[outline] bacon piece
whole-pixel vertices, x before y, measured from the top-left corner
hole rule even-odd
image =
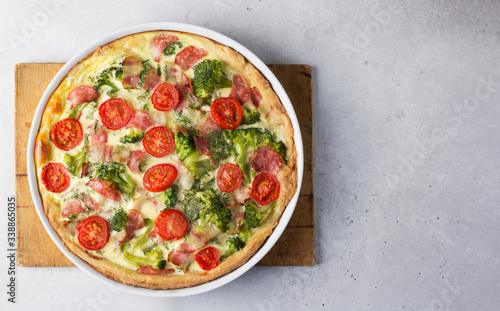
[[[140,80],[139,76],[142,69],[142,65],[139,58],[134,54],[130,51],[125,51],[125,57],[122,63],[123,65],[123,75],[122,84],[125,89],[137,88],[138,83],[139,85]]]
[[[175,270],[173,269],[166,269],[160,270],[146,265],[142,265],[136,270],[139,272],[144,274],[153,275],[162,275],[171,274],[175,272]]]
[[[167,34],[159,34],[152,39],[151,43],[151,47],[153,51],[154,56],[153,57],[154,61],[159,62],[160,62],[161,58],[162,58],[163,52],[167,46],[171,44],[171,43],[179,40],[178,36]]]
[[[68,101],[69,99],[72,103],[72,107],[70,108],[74,108],[79,104],[93,101],[97,99],[99,95],[97,91],[92,87],[86,85],[82,85],[72,89],[68,95]]]
[[[114,184],[106,181],[95,178],[90,180],[89,181],[86,185],[88,186],[99,194],[111,200],[116,201],[120,201],[121,197],[120,191],[114,188]]]
[[[140,163],[147,154],[144,150],[140,149],[139,150],[135,150],[130,153],[130,158],[128,162],[127,161],[127,165],[132,172],[139,174],[141,173],[139,169],[139,167]]]
[[[131,117],[130,121],[127,123],[126,128],[130,128],[133,127],[138,129],[142,131],[146,131],[146,130],[154,125],[154,123],[147,112],[143,110],[134,110]]]
[[[69,200],[65,207],[62,209],[61,214],[62,217],[67,217],[71,215],[76,214],[82,213],[86,210],[85,209],[82,202],[78,200],[75,199]]]
[[[158,236],[155,230],[152,230],[147,236],[151,239],[155,241],[156,244],[162,244],[166,242],[165,240]]]
[[[208,147],[208,141],[206,137],[207,136],[200,136],[198,137],[194,137],[196,149],[198,152],[202,154],[210,157],[212,155]]]
[[[90,146],[86,146],[85,149],[89,155],[93,162],[98,162],[102,160],[103,162],[107,162],[111,160],[113,155],[113,148],[114,147],[103,144],[99,144],[99,145]]]
[[[182,50],[176,55],[175,62],[176,64],[180,65],[183,70],[187,70],[189,69],[200,60],[209,54],[207,51],[201,48],[193,46],[188,46]]]
[[[181,266],[181,265],[189,256],[189,254],[185,252],[181,251],[173,250],[169,253],[168,258],[168,260],[172,263],[177,266]]]
[[[88,127],[89,131],[90,141],[92,145],[96,145],[103,144],[107,143],[108,139],[108,135],[104,128],[104,127],[97,123],[97,121]]]
[[[198,130],[199,130],[201,135],[203,136],[214,130],[218,132],[222,131],[221,130],[220,126],[215,122],[213,121],[211,117],[208,117],[202,124],[198,126]]]
[[[144,83],[143,88],[147,90],[151,91],[155,89],[157,85],[161,83],[161,78],[158,76],[157,71],[156,69],[152,68],[150,68],[146,74],[144,79]]]
[[[175,87],[179,94],[179,102],[175,108],[178,112],[179,111],[192,104],[198,100],[194,94],[193,96],[193,90],[191,82],[178,65],[172,63],[168,63],[166,67],[166,82],[171,83]]]
[[[141,214],[137,210],[133,209],[129,211],[127,225],[126,223],[125,230],[126,234],[125,241],[126,242],[131,240],[135,235],[135,231],[144,227],[145,224]]]
[[[229,201],[224,202],[224,206],[228,208],[231,208],[241,204],[245,204],[252,196],[252,191],[251,184],[248,184],[244,186],[240,186],[239,188],[232,192],[232,196]]]
[[[99,211],[100,209],[100,208],[96,201],[90,196],[86,194],[84,194],[84,202],[83,202],[85,206],[94,211]]]
[[[238,100],[242,106],[246,101],[247,101],[250,95],[250,90],[248,85],[245,79],[242,75],[238,74],[233,74],[231,93],[230,91],[229,97],[232,97]]]
[[[208,242],[208,240],[206,236],[200,233],[192,233],[188,240],[186,242],[179,245],[178,250],[182,252],[188,253],[192,253],[204,247]]]
[[[250,91],[250,98],[252,103],[255,108],[258,108],[262,98],[262,96],[256,87],[252,87]]]
[[[282,160],[281,156],[269,147],[260,147],[257,151],[250,155],[250,160],[252,166],[256,172],[267,172],[272,174],[277,175],[282,164]]]

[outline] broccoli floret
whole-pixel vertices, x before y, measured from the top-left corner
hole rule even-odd
[[[128,173],[125,165],[121,163],[115,162],[110,162],[102,164],[94,163],[90,168],[90,174],[91,178],[96,177],[100,179],[116,183],[117,189],[124,193],[131,195],[135,189],[135,185],[132,179]]]
[[[250,237],[251,237],[252,233],[248,225],[249,224],[243,223],[240,227],[240,232],[238,233],[238,237],[243,241],[246,243]]]
[[[249,109],[245,108],[243,112],[243,118],[241,122],[241,125],[250,125],[255,123],[260,122],[260,114],[258,110],[256,109]]]
[[[120,208],[114,215],[111,219],[110,222],[110,228],[114,231],[120,232],[120,231],[124,230],[125,227],[128,220],[128,216],[124,213],[123,209]]]
[[[177,132],[174,136],[176,153],[179,157],[181,161],[184,161],[190,154],[196,150],[195,143],[193,137],[188,135],[186,136],[181,132]]]
[[[237,236],[231,236],[226,240],[226,244],[229,248],[220,259],[221,262],[225,260],[235,253],[243,248],[246,244],[240,237],[236,235]]]
[[[194,78],[192,79],[192,83],[194,90],[194,94],[199,98],[207,98],[215,89],[222,88],[231,87],[233,82],[225,77],[222,69],[223,67],[223,62],[211,59],[207,59],[193,67]]]
[[[179,49],[183,47],[183,45],[180,41],[176,41],[171,43],[164,49],[163,54],[163,55],[167,56],[175,54],[175,52],[177,48]]]
[[[71,157],[67,152],[64,156],[64,161],[66,164],[69,171],[72,175],[76,177],[80,177],[83,165],[86,161],[87,159],[87,155],[84,151],[84,149],[83,149],[75,155]]]
[[[114,76],[117,80],[121,77],[123,76],[123,72],[121,68],[119,67],[110,67],[104,70],[95,77],[94,84],[94,89],[96,89],[99,93],[103,86],[107,86],[111,88],[110,89],[107,93],[110,97],[113,97],[115,93],[119,90],[116,86],[110,79]]]
[[[250,183],[251,179],[251,167],[249,161],[247,160],[247,156],[250,151],[256,151],[259,147],[268,146],[280,154],[285,160],[286,152],[286,146],[281,142],[276,142],[274,135],[269,130],[262,128],[248,128],[246,129],[238,129],[231,131],[227,131],[227,135],[232,141],[234,146],[232,150],[233,155],[236,159],[236,163],[242,171],[244,178],[247,183]]]
[[[213,170],[217,168],[218,167],[211,163],[210,159],[207,158],[203,159],[203,155],[198,152],[199,151],[194,151],[187,157],[186,157],[184,161],[182,161],[183,164],[196,178],[199,177],[205,173],[209,171]]]
[[[200,218],[201,218],[202,224],[211,223],[218,227],[222,231],[227,231],[229,222],[232,216],[230,211],[222,205],[220,198],[214,190],[210,188],[203,190],[196,189],[184,191],[183,196],[183,200],[181,201],[181,205],[187,218],[192,222]]]
[[[155,69],[154,68],[154,67],[150,65],[149,60],[150,59],[142,61],[142,66],[143,68],[139,75],[140,83],[139,81],[139,86],[141,86],[141,88],[144,84],[146,75],[151,68]]]
[[[229,157],[233,148],[232,140],[227,136],[226,131],[212,131],[207,134],[208,148],[212,156],[212,160],[218,162],[225,159]]]
[[[143,250],[145,257],[133,255],[126,250],[123,253],[123,258],[130,264],[136,267],[144,266],[150,266],[156,269],[161,270],[165,269],[166,263],[162,250],[156,246]]]
[[[161,211],[167,210],[165,209],[170,209],[174,208],[177,202],[179,189],[177,185],[174,184],[166,190],[159,195],[159,198],[163,200],[165,204],[165,208]]]
[[[201,217],[203,222],[208,222],[213,224],[217,227],[223,232],[228,231],[228,225],[232,217],[231,213],[229,209],[223,206],[218,197],[216,202],[212,201],[210,209],[206,210],[202,210]]]
[[[132,128],[126,136],[121,137],[119,141],[124,144],[129,143],[131,144],[136,143],[142,140],[144,136],[144,132],[134,128]]]
[[[252,203],[248,203],[245,207],[245,212],[244,217],[245,221],[248,225],[251,228],[255,228],[260,226],[262,222],[261,215],[254,207]]]

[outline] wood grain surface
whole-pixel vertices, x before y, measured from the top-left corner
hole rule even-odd
[[[59,250],[52,241],[40,222],[32,201],[28,184],[26,162],[26,150],[29,130],[36,107],[46,87],[54,76],[63,65],[58,63],[22,63],[15,66],[15,114],[16,186],[18,245],[18,265],[24,267],[65,267],[73,265]],[[288,226],[274,247],[258,264],[262,266],[309,266],[315,264],[314,235],[314,212],[313,179],[312,91],[310,66],[305,65],[268,65],[282,84],[291,100],[298,118],[302,133],[304,149],[304,174],[302,187],[297,206]]]

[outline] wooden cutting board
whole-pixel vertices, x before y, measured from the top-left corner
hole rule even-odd
[[[29,130],[36,107],[44,91],[51,80],[63,65],[58,63],[22,63],[15,66],[15,126],[17,219],[18,241],[18,266],[27,267],[65,267],[73,265],[55,245],[43,227],[34,207],[29,190],[26,162],[26,150]],[[314,233],[313,158],[312,111],[312,95],[311,72],[310,67],[306,65],[268,65],[280,81],[291,99],[299,121],[303,138],[304,152],[304,177],[299,199],[294,213],[285,231],[271,251],[257,265],[266,266],[309,266],[315,264]]]

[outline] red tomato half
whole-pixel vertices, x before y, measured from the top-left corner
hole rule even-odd
[[[57,193],[61,193],[69,187],[71,182],[70,177],[71,179],[69,172],[63,164],[51,162],[46,165],[42,170],[41,174],[41,178],[42,182],[47,190],[51,192]]]
[[[158,126],[153,128],[146,132],[142,141],[142,143],[146,151],[151,155],[157,158],[163,157],[171,153],[175,146],[174,136],[171,131],[167,128],[162,126]]]
[[[71,118],[66,118],[55,123],[51,131],[51,138],[53,142],[56,147],[65,151],[68,151],[79,145],[83,139],[83,134],[81,125],[79,121],[75,119]]]
[[[161,192],[169,188],[174,182],[177,177],[177,171],[176,167],[170,164],[160,164],[153,166],[146,171],[143,178],[143,184],[145,189],[151,192]]]
[[[213,247],[208,247],[196,253],[195,258],[196,261],[200,266],[203,270],[207,271],[212,269],[218,266],[219,258],[219,252],[217,248]]]
[[[168,209],[163,212],[156,218],[155,223],[155,230],[158,236],[167,241],[172,241],[177,240],[185,236],[188,229],[188,222],[187,218],[184,214],[177,210],[173,209]]]
[[[269,204],[278,198],[280,191],[280,182],[276,176],[265,172],[263,172],[258,175],[254,178],[252,185],[252,196],[259,204],[263,206]]]
[[[240,185],[242,181],[243,176],[240,168],[236,165],[232,163],[226,163],[221,166],[218,170],[216,179],[218,188],[223,192],[229,193],[235,191]]]
[[[178,92],[175,87],[175,86],[169,83],[165,82],[158,85],[152,95],[151,100],[152,103],[155,108],[160,111],[169,111],[173,109],[177,105],[179,101],[179,96]]]
[[[232,130],[236,128],[241,122],[243,117],[243,112],[241,106],[238,101],[234,98],[230,97],[222,97],[224,98],[219,98],[213,101],[210,108],[211,116],[214,121],[222,128],[228,130]]]
[[[132,110],[126,101],[120,98],[113,98],[108,100],[101,104],[99,108],[99,115],[103,123],[108,129],[115,130],[119,130],[127,124],[131,118],[132,114]]]
[[[93,215],[86,218],[78,225],[77,230],[77,238],[80,244],[85,248],[89,250],[99,250],[103,248],[106,244],[108,240],[109,236],[109,229],[107,221],[103,218],[99,216]]]

